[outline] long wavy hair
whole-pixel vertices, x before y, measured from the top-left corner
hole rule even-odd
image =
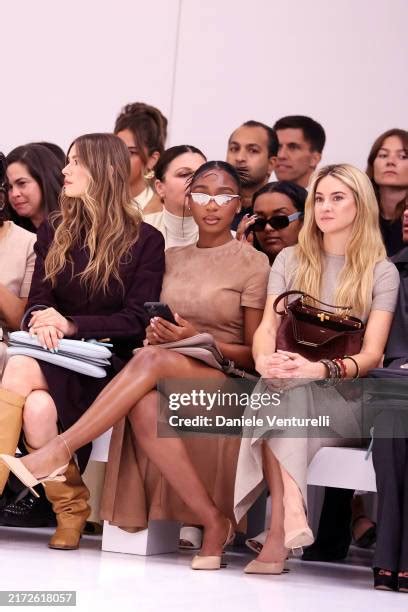
[[[353,314],[360,316],[368,314],[372,300],[374,266],[386,258],[386,252],[382,239],[379,224],[379,211],[374,191],[370,179],[358,169],[348,164],[338,164],[324,167],[315,173],[305,205],[304,225],[299,234],[297,249],[298,266],[294,281],[294,287],[318,298],[321,292],[321,282],[323,271],[323,234],[316,224],[314,211],[316,191],[321,180],[328,175],[339,180],[353,191],[357,211],[350,238],[346,246],[345,263],[339,277],[335,298],[335,304],[341,306],[351,306]]]
[[[60,211],[51,216],[51,222],[55,230],[54,239],[45,261],[45,276],[55,287],[58,273],[62,271],[68,262],[73,264],[70,252],[75,245],[87,249],[89,259],[86,267],[79,275],[91,295],[100,291],[107,294],[110,280],[114,279],[123,287],[119,268],[121,264],[129,260],[131,247],[137,240],[142,219],[140,212],[131,202],[129,188],[130,160],[127,148],[119,138],[111,134],[98,133],[81,136],[72,143],[69,149],[75,144],[78,161],[88,170],[90,177],[86,193],[80,197],[68,197],[64,192],[61,197]]]

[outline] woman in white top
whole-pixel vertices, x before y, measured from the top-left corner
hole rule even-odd
[[[179,145],[167,149],[160,158],[155,168],[156,183],[155,188],[162,202],[162,211],[144,216],[144,221],[152,225],[163,234],[165,241],[165,248],[188,245],[198,241],[198,227],[192,216],[191,211],[186,205],[186,190],[190,180],[194,173],[206,160],[204,154],[196,147],[189,145]]]
[[[167,132],[167,120],[157,108],[141,102],[136,102],[125,106],[117,118],[115,124],[114,132],[124,143],[128,148],[131,163],[130,190],[133,200],[144,216],[153,213],[162,212],[162,204],[158,195],[154,192],[152,184],[154,177],[154,169],[161,155],[164,151]]]

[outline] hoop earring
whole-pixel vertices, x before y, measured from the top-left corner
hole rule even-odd
[[[151,169],[147,168],[144,172],[143,177],[146,181],[152,180],[153,179],[155,175],[153,169]]]

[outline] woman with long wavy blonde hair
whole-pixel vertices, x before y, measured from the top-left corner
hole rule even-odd
[[[110,338],[114,355],[106,377],[101,379],[91,378],[27,356],[12,356],[6,367],[0,391],[0,404],[14,405],[16,425],[23,423],[25,445],[28,451],[40,448],[60,431],[75,423],[111,379],[132,355],[132,349],[142,344],[148,322],[143,307],[144,302],[159,300],[164,268],[164,243],[162,235],[149,225],[142,222],[140,212],[132,205],[129,190],[130,158],[126,147],[117,136],[107,134],[89,134],[76,139],[69,148],[67,162],[63,172],[65,178],[60,211],[40,227],[35,248],[37,257],[28,304],[31,314],[27,324],[43,346],[53,352],[58,350],[58,341],[64,337],[76,339]],[[46,494],[57,516],[58,527],[48,546],[53,548],[70,549],[78,547],[80,537],[90,510],[88,505],[89,493],[82,480],[75,462],[71,461],[67,469],[65,482],[48,483]],[[77,453],[81,472],[85,467],[92,447],[88,444]],[[14,454],[17,440],[10,440],[10,451]]]
[[[306,520],[307,494],[307,466],[321,446],[358,444],[357,439],[349,440],[360,434],[356,415],[350,409],[350,405],[336,388],[337,378],[349,379],[363,376],[380,363],[391,324],[399,285],[398,272],[393,264],[387,260],[380,233],[376,198],[370,181],[364,173],[347,163],[323,167],[314,175],[305,207],[304,225],[299,235],[298,245],[284,249],[276,258],[270,272],[267,301],[262,321],[254,336],[253,353],[257,370],[262,377],[254,392],[268,392],[268,385],[277,390],[287,389],[280,394],[279,413],[303,417],[330,415],[329,426],[308,430],[306,435],[284,427],[274,430],[265,417],[263,427],[245,432],[241,445],[235,488],[235,513],[238,521],[267,486],[271,494],[272,511],[270,529],[264,533],[262,550],[246,569],[248,573],[283,573],[285,560],[290,549],[300,549],[313,543],[313,535]],[[360,353],[348,356],[335,354],[322,362],[317,351],[313,360],[298,353],[278,349],[277,338],[282,319],[274,310],[273,305],[279,295],[290,290],[301,290],[328,304],[351,307],[350,314],[366,323],[366,329]],[[311,382],[328,379],[324,386]],[[277,411],[269,406],[267,415]],[[334,308],[336,314],[344,311]]]

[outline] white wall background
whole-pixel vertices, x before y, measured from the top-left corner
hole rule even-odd
[[[148,3],[143,0],[70,0],[69,4],[50,0],[21,0],[17,3],[2,3],[2,30],[1,43],[3,58],[0,125],[0,148],[5,152],[28,141],[46,139],[66,147],[75,136],[89,131],[110,131],[120,108],[127,102],[141,100],[157,105],[170,119],[168,145],[188,143],[201,147],[210,158],[224,158],[227,138],[234,128],[249,118],[271,123],[284,114],[307,114],[321,122],[328,133],[323,162],[348,161],[364,168],[369,147],[378,134],[393,126],[408,128],[407,114],[408,0],[284,0],[155,0]]]

